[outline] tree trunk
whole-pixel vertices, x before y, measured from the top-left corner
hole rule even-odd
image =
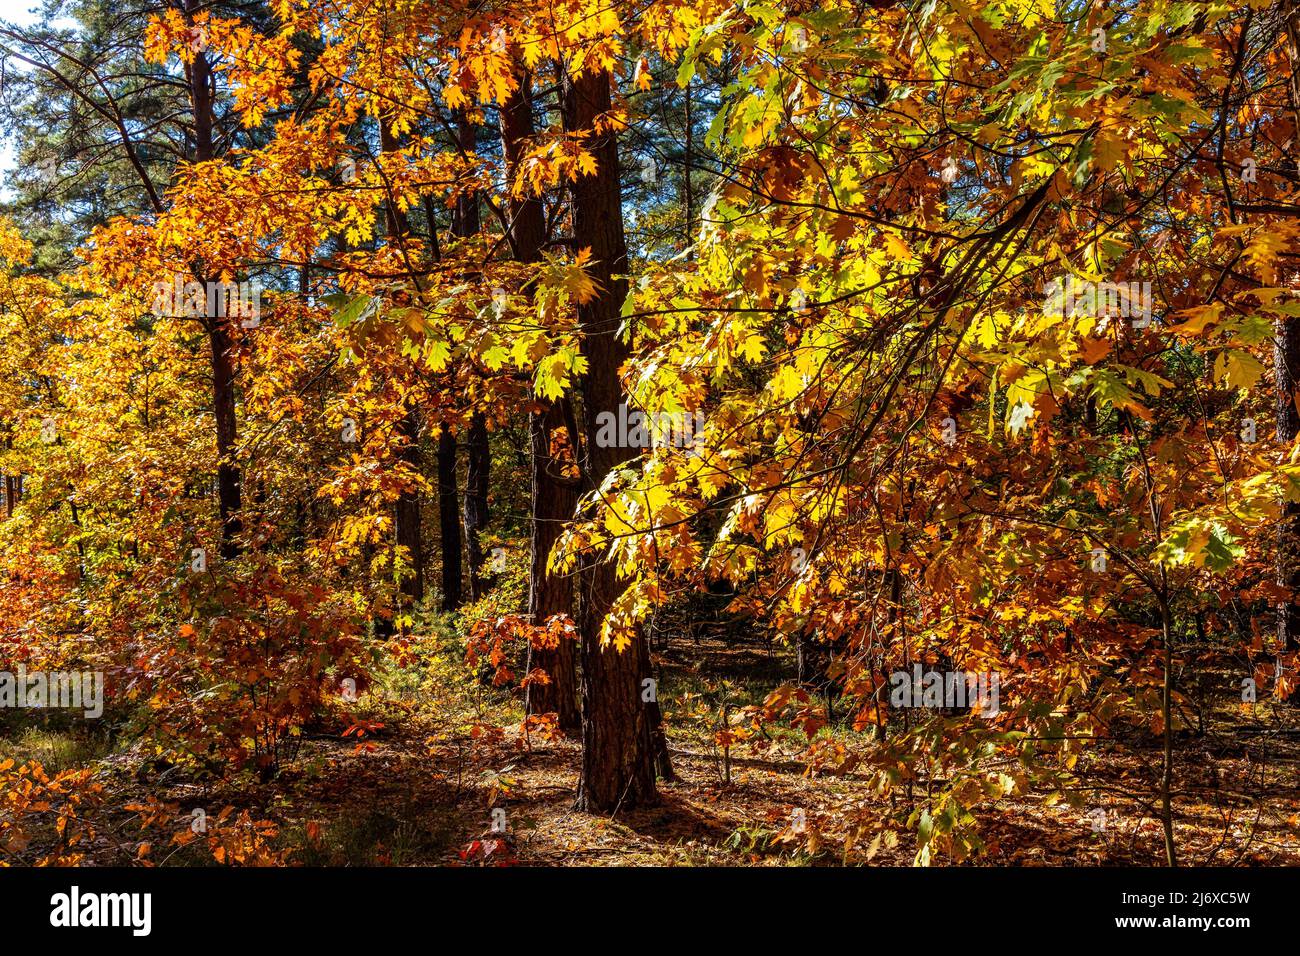
[[[443,611],[455,611],[462,604],[462,576],[461,541],[456,466],[457,441],[445,422],[440,435],[437,451],[440,540],[442,559]]]
[[[218,459],[218,499],[221,528],[220,554],[227,559],[237,557],[241,549],[238,539],[242,531],[241,471],[235,460],[237,433],[234,357],[232,353],[231,324],[228,316],[206,316],[213,375],[213,399]],[[194,162],[199,163],[211,161],[215,154],[213,131],[213,84],[210,66],[204,52],[198,51],[187,68],[190,103],[194,122]],[[198,0],[186,0],[185,10],[191,17],[201,8]],[[200,263],[198,271],[203,272],[204,267]]]
[[[12,518],[21,494],[21,475],[4,475],[4,493],[6,518]],[[12,437],[5,437],[5,449],[12,449],[13,445]],[[7,431],[12,426],[6,426]]]
[[[1277,526],[1276,539],[1277,548],[1276,567],[1278,584],[1290,592],[1290,597],[1277,605],[1277,629],[1279,648],[1284,651],[1293,651],[1300,647],[1300,534],[1300,504],[1286,501]],[[1295,376],[1300,370],[1300,322],[1286,317],[1277,319],[1274,347],[1276,386],[1276,437],[1284,452],[1294,441],[1300,426],[1294,395],[1296,386]]]
[[[533,412],[530,417],[532,484],[531,512],[529,614],[533,624],[541,625],[555,615],[574,616],[573,588],[568,578],[547,573],[548,557],[565,523],[572,518],[578,497],[576,490],[562,472],[563,463],[551,456],[551,437],[563,424],[562,409],[552,402],[541,412]],[[556,649],[529,649],[528,670],[540,669],[546,673],[550,683],[530,683],[526,693],[526,711],[529,715],[556,713],[560,729],[569,732],[581,730],[581,713],[578,705],[576,648],[571,640],[562,640]]]
[[[569,578],[547,574],[547,560],[565,522],[572,518],[578,495],[573,483],[564,473],[564,462],[552,457],[552,436],[566,425],[561,404],[549,402],[534,392],[529,424],[531,485],[529,591],[529,616],[533,624],[541,625],[556,615],[574,616],[573,588]],[[577,733],[582,728],[577,686],[577,649],[571,641],[563,640],[555,650],[528,648],[527,673],[542,670],[549,682],[528,684],[524,706],[529,716],[555,712],[560,730]],[[520,70],[515,91],[500,108],[500,129],[508,183],[513,183],[525,142],[534,133],[530,75]],[[521,262],[539,262],[546,235],[544,207],[536,196],[509,197],[510,229],[508,237],[514,257]]]
[[[470,600],[479,600],[486,591],[486,582],[483,575],[484,555],[479,536],[489,520],[488,497],[490,473],[490,448],[485,416],[482,412],[473,412],[467,438],[468,463],[464,505],[464,522],[469,568]]]
[[[618,372],[628,352],[618,337],[620,311],[626,292],[627,254],[622,215],[617,142],[611,130],[592,133],[594,121],[610,110],[611,77],[606,72],[565,78],[563,93],[563,118],[566,131],[589,135],[588,147],[597,160],[597,172],[577,179],[572,186],[572,218],[575,247],[591,249],[590,273],[600,293],[576,309],[588,368],[582,382],[584,443],[581,463],[585,487],[597,488],[609,472],[633,456],[630,448],[602,447],[596,442],[598,413],[617,411],[623,398]],[[601,646],[601,624],[624,588],[612,564],[597,557],[586,561],[580,575],[579,625],[583,671],[583,757],[576,807],[601,814],[659,802],[655,778],[656,753],[662,748],[658,716],[644,635],[634,634],[631,646],[620,650]]]
[[[692,183],[692,175],[694,162],[692,100],[692,84],[689,79],[684,88],[684,103],[685,107],[683,175],[682,179],[685,231],[683,246],[687,251],[687,259],[694,259],[693,229],[694,201]]]
[[[403,610],[408,611],[424,597],[424,555],[420,493],[414,486],[400,493],[395,508],[395,541],[398,546],[405,549],[411,570],[400,582]],[[416,407],[407,406],[394,434],[400,444],[399,457],[413,472],[422,473],[423,465],[419,438],[420,422]],[[386,230],[389,244],[402,244],[410,233],[409,218],[390,195],[385,205]],[[382,151],[395,152],[400,146],[387,121],[382,121],[380,129]]]
[[[482,596],[484,588],[482,573],[483,555],[479,537],[488,519],[487,499],[490,471],[490,450],[484,413],[476,411],[472,413],[466,439],[468,458],[463,507],[465,540],[468,554],[470,599],[475,601]],[[458,196],[452,222],[452,234],[459,238],[470,238],[480,230],[479,199],[476,193],[463,193]],[[463,112],[456,115],[457,147],[466,158],[471,157],[475,150],[474,128]]]
[[[237,557],[241,549],[238,538],[242,531],[241,473],[235,459],[237,436],[234,362],[227,318],[213,317],[208,319],[208,330],[213,376],[213,393],[218,459],[218,498],[221,527],[220,555],[226,559]]]
[[[453,215],[452,234],[461,238],[467,238],[476,234],[480,229],[479,198],[477,193],[462,193],[458,195]],[[463,112],[456,115],[456,127],[457,145],[461,154],[468,160],[475,152],[475,139],[474,128]]]
[[[1277,578],[1279,585],[1290,591],[1290,597],[1277,606],[1277,629],[1280,652],[1290,652],[1300,648],[1300,571],[1300,504],[1286,501],[1277,528]],[[1295,394],[1297,374],[1300,370],[1300,321],[1283,316],[1277,319],[1275,327],[1274,352],[1276,387],[1276,437],[1285,454],[1300,430],[1300,415],[1297,411]],[[1300,37],[1295,20],[1297,4],[1291,1],[1286,8],[1288,54],[1291,64],[1288,91],[1293,118],[1300,124]],[[1300,693],[1291,699],[1300,705]]]
[[[401,581],[401,590],[410,605],[418,604],[424,598],[424,553],[420,494],[416,488],[401,492],[396,504],[395,525],[395,538],[398,546],[405,549],[411,566],[411,573]],[[397,433],[400,440],[404,443],[400,453],[402,460],[415,472],[422,473],[423,465],[419,439],[419,422],[417,410],[413,407],[407,407]]]
[[[1163,726],[1163,747],[1160,791],[1162,823],[1167,866],[1174,867],[1178,865],[1173,822],[1172,796],[1173,786],[1173,735],[1172,718],[1173,668],[1171,615],[1167,597],[1167,587],[1162,579],[1163,593],[1160,598],[1160,605],[1163,645],[1163,672],[1161,706]]]

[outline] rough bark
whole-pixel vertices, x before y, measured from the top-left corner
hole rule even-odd
[[[560,405],[552,403],[530,416],[532,487],[531,507],[529,615],[534,624],[540,625],[556,615],[574,616],[573,588],[569,578],[547,573],[547,560],[565,522],[571,519],[577,503],[577,491],[562,472],[563,462],[551,457],[552,435],[564,425]],[[528,670],[540,669],[546,673],[549,683],[530,682],[526,694],[526,711],[529,715],[556,713],[560,729],[568,732],[581,730],[581,718],[577,690],[577,649],[572,641],[562,640],[556,649],[529,649]]]
[[[596,119],[610,110],[611,78],[606,72],[565,78],[563,90],[563,117],[566,131],[591,134],[587,144],[597,161],[596,173],[578,178],[572,185],[573,235],[576,247],[591,249],[590,271],[600,293],[577,309],[588,368],[582,382],[583,426],[582,476],[587,487],[599,487],[606,474],[632,457],[632,449],[597,445],[597,417],[600,412],[616,412],[623,398],[618,372],[628,353],[619,337],[620,311],[626,290],[627,253],[621,204],[617,142],[611,130],[592,133]],[[587,562],[580,573],[579,621],[582,661],[583,718],[582,722],[583,758],[576,805],[583,810],[605,813],[658,803],[655,775],[657,753],[666,758],[657,704],[650,706],[650,660],[644,636],[636,632],[627,648],[601,647],[601,624],[626,585],[617,578],[613,565],[597,558]]]
[[[483,575],[484,554],[480,542],[480,536],[489,518],[487,498],[490,478],[490,451],[485,415],[476,410],[472,414],[466,436],[467,472],[463,503],[464,535],[469,567],[469,592],[471,601],[483,596],[485,583]],[[470,238],[480,230],[479,196],[474,193],[464,193],[458,196],[453,216],[452,233],[459,238]],[[455,129],[459,151],[467,158],[473,155],[475,150],[474,128],[464,113],[457,113]]]
[[[565,462],[552,458],[552,436],[566,426],[562,406],[535,393],[529,422],[531,487],[529,585],[529,613],[531,622],[540,626],[556,615],[574,615],[574,594],[569,578],[547,573],[547,560],[565,522],[572,518],[578,495],[572,481],[564,473]],[[559,727],[566,732],[580,732],[581,714],[578,702],[576,646],[566,639],[555,649],[529,648],[526,672],[543,671],[548,682],[531,682],[526,691],[526,714],[556,713]],[[515,92],[500,106],[500,131],[508,179],[512,182],[527,139],[534,134],[530,75],[521,70]],[[508,235],[513,256],[521,262],[539,262],[546,237],[545,214],[541,200],[533,196],[511,196],[508,204],[510,229]]]
[[[438,468],[439,522],[442,559],[443,611],[453,611],[460,607],[463,598],[462,588],[461,534],[458,506],[457,471],[456,466],[457,440],[450,430],[444,423],[439,439],[437,456]]]
[[[422,522],[421,499],[418,490],[412,489],[401,493],[396,504],[395,525],[395,538],[398,546],[406,550],[411,569],[410,574],[401,581],[401,591],[409,605],[423,601],[425,582],[425,561]],[[404,443],[399,455],[414,472],[423,472],[423,463],[419,438],[419,416],[416,408],[408,406],[397,431],[398,439]]]
[[[211,356],[213,400],[218,460],[217,490],[221,529],[220,554],[227,559],[235,557],[241,552],[239,537],[242,532],[241,472],[235,460],[237,429],[235,390],[235,371],[230,318],[225,316],[210,316],[205,319]],[[215,155],[213,131],[213,80],[206,54],[200,50],[186,69],[193,122],[193,158],[196,163],[211,161]],[[192,15],[201,7],[197,0],[186,0],[186,11]]]
[[[405,549],[410,566],[410,573],[400,581],[403,609],[408,610],[424,598],[424,550],[421,509],[421,498],[417,488],[412,487],[401,492],[395,506],[395,540],[398,546]],[[420,422],[418,410],[408,404],[395,429],[395,437],[400,446],[398,456],[413,472],[422,473],[423,465],[420,444]],[[385,217],[388,242],[396,244],[403,243],[411,231],[408,216],[390,196],[385,205]],[[393,152],[400,146],[388,123],[381,123],[381,147],[386,152]]]
[[[1276,532],[1277,555],[1276,560],[1277,578],[1279,585],[1290,592],[1291,597],[1277,605],[1277,630],[1279,645],[1284,651],[1293,651],[1300,647],[1300,504],[1287,501],[1283,505]],[[1276,385],[1276,438],[1284,450],[1293,443],[1300,428],[1300,419],[1295,404],[1296,373],[1300,371],[1300,322],[1285,317],[1278,319],[1274,343],[1274,354]]]
[[[1279,585],[1290,592],[1290,599],[1277,605],[1277,631],[1280,650],[1288,652],[1300,649],[1300,504],[1284,502],[1277,529],[1277,578]],[[1275,328],[1274,349],[1276,400],[1276,437],[1284,451],[1293,443],[1300,428],[1300,414],[1296,406],[1296,376],[1300,369],[1300,321],[1289,317],[1279,317]],[[1288,86],[1292,116],[1300,124],[1300,43],[1300,29],[1296,25],[1297,3],[1287,4],[1287,30],[1288,52],[1292,68]],[[1300,704],[1300,694],[1295,694],[1291,701]]]
[[[467,437],[467,477],[464,500],[464,524],[469,570],[470,599],[476,601],[486,592],[486,579],[484,573],[485,557],[480,537],[490,518],[488,499],[490,476],[490,448],[485,416],[481,411],[472,414]]]
[[[237,557],[241,550],[239,538],[242,531],[241,471],[235,460],[237,433],[235,390],[235,368],[228,319],[221,317],[214,317],[207,320],[213,380],[213,396],[218,458],[218,499],[221,528],[220,554],[227,559]]]

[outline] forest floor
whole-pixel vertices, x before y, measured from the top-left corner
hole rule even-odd
[[[476,686],[452,709],[433,705],[447,696],[375,684],[366,719],[377,725],[365,739],[321,732],[306,735],[296,756],[268,783],[251,774],[206,782],[186,769],[147,757],[139,745],[87,759],[82,747],[52,733],[29,732],[16,741],[0,739],[0,756],[35,757],[52,769],[91,764],[106,788],[84,865],[122,865],[143,860],[159,865],[206,865],[213,861],[200,842],[171,846],[167,832],[141,830],[138,806],[152,798],[172,807],[171,830],[182,829],[196,807],[213,819],[225,808],[273,823],[267,842],[283,862],[313,865],[429,865],[485,862],[522,865],[833,865],[841,861],[839,843],[828,837],[814,853],[791,833],[796,807],[813,827],[833,833],[844,812],[878,804],[881,816],[902,810],[901,802],[878,797],[860,775],[810,776],[800,758],[802,736],[776,737],[759,753],[733,747],[730,784],[714,741],[719,693],[741,703],[761,699],[791,668],[788,651],[704,633],[660,649],[657,655],[666,700],[676,781],[660,783],[661,805],[597,817],[572,809],[580,761],[579,744],[573,739],[521,739],[517,703],[503,693]],[[1300,708],[1270,708],[1267,718],[1227,702],[1204,717],[1204,732],[1182,730],[1176,749],[1176,835],[1182,863],[1209,865],[1296,865],[1300,856]],[[985,865],[1152,865],[1162,862],[1163,843],[1154,793],[1161,756],[1157,738],[1090,743],[1079,777],[1093,795],[1085,812],[1037,792],[1003,800],[980,816],[980,833],[988,850],[975,862]],[[882,845],[872,864],[912,864],[915,836],[899,827],[899,841]],[[492,807],[505,808],[509,841],[498,843],[492,831]]]

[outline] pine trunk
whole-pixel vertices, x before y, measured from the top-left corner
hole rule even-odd
[[[479,537],[489,520],[488,498],[490,474],[490,448],[485,416],[480,411],[472,414],[467,440],[468,462],[464,506],[464,524],[469,565],[470,599],[479,600],[486,591],[486,583],[483,572],[485,557]]]
[[[1276,567],[1278,584],[1289,592],[1290,598],[1277,606],[1277,631],[1280,650],[1293,651],[1300,647],[1300,504],[1286,501],[1278,523],[1276,535],[1277,550]],[[1295,439],[1300,428],[1300,416],[1297,412],[1295,397],[1295,375],[1300,369],[1300,322],[1284,317],[1277,320],[1274,348],[1276,384],[1276,437],[1285,454]]]
[[[547,560],[565,522],[572,518],[578,497],[572,480],[564,474],[565,462],[552,457],[552,437],[566,426],[562,406],[535,393],[529,421],[531,486],[529,586],[529,613],[531,622],[540,626],[556,615],[574,616],[574,595],[570,579],[547,573]],[[566,732],[578,732],[582,728],[577,685],[577,647],[565,639],[556,650],[529,648],[527,672],[543,671],[548,682],[530,682],[526,692],[526,714],[556,713],[559,727]],[[500,128],[508,182],[513,182],[526,140],[534,134],[530,75],[521,70],[515,92],[503,103],[500,112]],[[523,262],[539,262],[546,236],[544,209],[540,199],[532,196],[511,196],[509,240],[514,257]]]
[[[591,251],[589,271],[600,293],[577,309],[588,368],[582,382],[584,450],[581,462],[585,486],[595,489],[612,470],[632,457],[631,448],[599,446],[597,416],[602,412],[617,413],[623,398],[618,372],[628,353],[618,335],[621,306],[626,293],[627,253],[623,224],[617,143],[612,130],[593,131],[596,120],[611,109],[611,78],[606,72],[566,78],[563,93],[565,130],[590,136],[587,144],[597,161],[596,173],[578,178],[572,185],[572,216],[575,247]],[[583,753],[577,808],[602,814],[657,803],[656,753],[666,758],[658,716],[644,635],[634,634],[629,648],[602,647],[601,624],[625,588],[610,562],[596,558],[587,561],[580,574],[578,615],[582,660],[583,717],[582,722]]]
[[[462,602],[462,573],[460,520],[458,510],[457,467],[457,440],[444,423],[439,439],[437,455],[439,510],[440,544],[442,555],[442,586],[444,611],[453,611],[459,608]]]
[[[403,609],[408,611],[422,600],[424,595],[424,552],[420,493],[415,487],[400,492],[395,508],[395,540],[399,548],[405,549],[411,571],[400,581]],[[407,406],[394,434],[400,444],[399,457],[413,472],[422,473],[423,463],[420,446],[420,419],[416,408]],[[391,195],[385,205],[386,230],[389,244],[402,244],[410,233],[410,220]],[[401,147],[386,120],[381,125],[381,147],[386,152],[394,152]]]

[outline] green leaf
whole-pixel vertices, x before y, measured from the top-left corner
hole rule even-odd
[[[341,327],[345,328],[360,320],[365,313],[372,310],[374,301],[373,297],[364,294],[360,294],[350,298],[333,316],[334,322]]]

